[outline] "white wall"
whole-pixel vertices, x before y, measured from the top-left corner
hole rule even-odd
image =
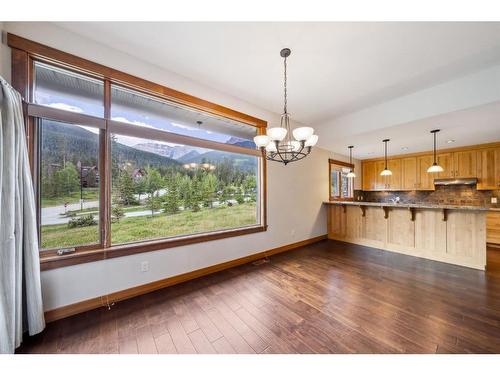
[[[42,284],[45,311],[76,302],[194,270],[302,240],[326,234],[326,212],[322,202],[328,198],[328,157],[346,161],[346,156],[334,154],[316,147],[309,157],[300,162],[286,166],[276,163],[268,163],[268,231],[260,233],[140,254],[46,271],[42,273]],[[10,32],[150,80],[266,120],[271,124],[279,122],[279,115],[263,110],[243,101],[214,90],[130,56],[95,43],[48,24],[32,23],[4,23],[4,29]],[[141,261],[150,261],[150,270],[146,273],[139,272]],[[361,170],[358,162],[355,170]]]

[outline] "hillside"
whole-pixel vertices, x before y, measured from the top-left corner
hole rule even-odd
[[[43,121],[41,140],[42,142],[42,159],[45,165],[54,163],[59,164],[63,163],[63,158],[75,164],[80,161],[85,165],[96,165],[97,163],[99,142],[98,135],[93,132],[78,126],[63,124],[47,120]],[[115,142],[113,144],[113,159],[132,162],[136,165],[141,167],[150,166],[156,167],[170,165],[178,165],[179,163],[172,159],[153,153],[140,150]]]

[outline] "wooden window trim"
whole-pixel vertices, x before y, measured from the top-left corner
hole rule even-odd
[[[343,197],[337,198],[333,198],[331,192],[332,183],[331,178],[331,166],[332,164],[337,165],[348,167],[352,169],[354,171],[355,166],[353,164],[333,159],[329,159],[328,169],[329,183],[329,201],[353,201],[355,197],[349,198],[341,198]]]
[[[9,33],[7,37],[8,46],[12,48],[12,63],[13,87],[19,91],[25,101],[24,105],[29,158],[36,191],[39,189],[36,148],[37,136],[36,118],[43,118],[99,128],[100,170],[107,172],[100,185],[100,243],[74,247],[76,251],[67,255],[59,256],[57,250],[51,249],[40,250],[41,270],[51,269],[163,249],[260,232],[267,230],[267,162],[265,156],[261,151],[199,139],[152,129],[148,129],[152,139],[168,137],[170,142],[187,144],[229,152],[246,154],[259,157],[259,173],[258,178],[260,198],[258,202],[260,224],[251,226],[152,240],[112,246],[110,229],[111,169],[107,165],[111,156],[111,131],[126,134],[136,134],[135,126],[111,120],[111,85],[115,84],[132,89],[138,92],[185,106],[214,115],[241,122],[257,128],[257,134],[264,134],[268,122],[231,109],[105,66]],[[61,67],[94,78],[98,78],[104,81],[104,118],[65,111],[33,103],[33,68],[35,60]],[[38,209],[36,222],[40,222]],[[144,129],[140,129],[143,137]]]

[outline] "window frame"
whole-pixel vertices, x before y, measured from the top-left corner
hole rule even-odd
[[[220,151],[232,152],[256,156],[258,160],[258,178],[259,190],[257,204],[259,223],[255,225],[209,232],[116,245],[111,245],[111,135],[118,128],[120,134],[134,135],[135,126],[111,120],[111,84],[133,90],[138,93],[217,116],[237,121],[253,126],[257,129],[256,134],[265,134],[267,122],[257,118],[131,75],[9,33],[6,40],[12,51],[12,86],[22,94],[26,126],[26,133],[30,166],[33,178],[37,205],[37,229],[40,237],[40,179],[38,166],[40,161],[38,119],[43,118],[71,124],[89,126],[100,129],[99,136],[100,201],[99,209],[100,229],[100,243],[75,247],[75,252],[62,255],[57,254],[57,249],[40,249],[40,261],[42,270],[52,269],[61,267],[162,249],[259,232],[267,231],[267,164],[265,156],[261,151],[152,129],[148,129],[149,139],[192,145]],[[84,114],[71,112],[34,103],[34,71],[35,61],[71,71],[104,82],[104,118]],[[144,129],[140,129],[140,133],[144,135]]]
[[[332,165],[340,166],[345,167],[351,168],[353,172],[354,170],[354,164],[349,163],[333,159],[329,159],[328,167],[329,185],[329,201],[353,201],[355,196],[347,198],[342,197],[336,198],[332,197],[332,180],[331,175]],[[354,194],[354,181],[352,181],[353,185],[353,196]],[[340,185],[340,191],[342,191],[342,187]]]

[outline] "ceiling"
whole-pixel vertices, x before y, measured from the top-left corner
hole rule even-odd
[[[57,22],[59,26],[141,59],[278,114],[282,111],[282,91],[283,67],[279,52],[282,47],[290,47],[292,51],[288,65],[289,109],[293,118],[305,124],[316,125],[361,109],[448,81],[500,63],[500,37],[500,23],[427,23],[283,23],[151,23],[107,22],[77,23]],[[378,137],[368,131],[357,139],[365,154],[372,151],[360,144],[368,140],[371,146],[378,147]],[[345,145],[355,140],[335,141],[335,146]],[[336,130],[332,127],[318,129],[318,133]],[[464,132],[457,135],[466,136],[468,130],[465,125]],[[413,125],[425,126],[425,121]]]

